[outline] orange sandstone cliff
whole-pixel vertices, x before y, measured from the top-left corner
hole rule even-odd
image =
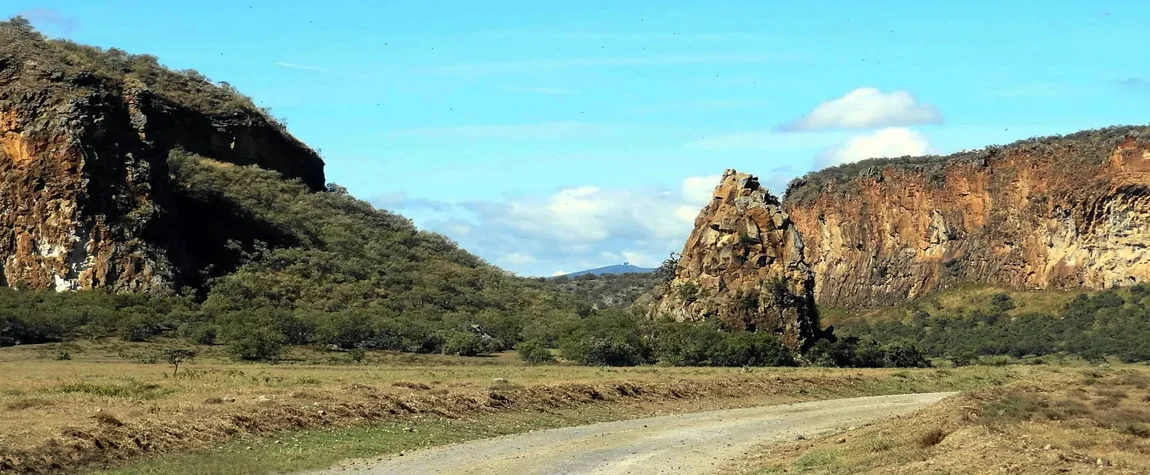
[[[671,316],[680,321],[720,320],[731,328],[753,331],[769,331],[779,334],[788,346],[796,347],[813,340],[819,331],[812,293],[814,282],[811,271],[803,260],[804,250],[803,241],[778,199],[769,193],[753,176],[727,170],[713,195],[713,199],[696,218],[694,230],[687,240],[672,281],[653,309],[654,314]]]
[[[685,319],[717,318],[737,328],[771,328],[784,334],[791,343],[818,333],[812,304],[778,308],[770,290],[786,288],[791,302],[805,302],[808,296],[819,305],[860,308],[893,305],[963,283],[985,283],[1024,289],[1105,288],[1150,280],[1150,127],[1115,127],[1063,136],[1035,139],[947,156],[869,160],[813,172],[792,182],[781,205],[749,175],[728,171],[715,192],[715,200],[702,210],[684,247],[674,279],[652,311]]]
[[[1150,127],[1118,127],[1058,137],[1027,140],[1004,146],[940,157],[869,160],[812,173],[791,183],[783,204],[805,244],[804,258],[815,274],[815,300],[822,305],[856,307],[891,305],[964,282],[998,284],[1022,289],[1103,288],[1150,280]]]
[[[237,165],[257,165],[298,179],[317,190],[324,186],[323,160],[229,88],[218,86],[192,71],[177,73],[161,68],[153,57],[93,48],[56,40],[47,40],[20,24],[0,21],[0,286],[58,289],[105,288],[117,291],[151,291],[171,289],[194,278],[203,262],[195,255],[196,225],[188,220],[213,218],[178,206],[166,163],[170,151],[180,149]]]

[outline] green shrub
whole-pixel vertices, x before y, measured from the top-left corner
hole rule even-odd
[[[229,343],[229,351],[236,359],[252,361],[274,361],[278,359],[283,349],[282,334],[266,329],[252,329],[242,334],[234,336]]]
[[[488,355],[499,350],[502,344],[491,337],[470,332],[457,331],[451,333],[447,336],[442,348],[443,354],[462,356],[477,356]]]
[[[215,345],[217,337],[217,329],[214,325],[204,324],[197,324],[188,327],[184,332],[186,339],[193,343],[201,345]]]
[[[580,350],[573,352],[581,363],[592,366],[635,366],[646,362],[642,349],[627,342],[608,338],[594,338],[583,344]]]
[[[361,348],[354,348],[348,351],[349,360],[350,358],[354,363],[359,364],[365,360],[366,356],[366,351]]]
[[[554,358],[550,351],[541,342],[534,340],[530,340],[518,343],[515,348],[520,359],[529,364],[533,365],[550,363],[554,362]]]

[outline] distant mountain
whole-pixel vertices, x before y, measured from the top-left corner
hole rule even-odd
[[[586,270],[565,274],[568,277],[576,277],[587,274],[602,275],[607,275],[633,273],[649,273],[654,271],[654,268],[644,268],[631,265],[628,262],[621,265],[615,265]]]

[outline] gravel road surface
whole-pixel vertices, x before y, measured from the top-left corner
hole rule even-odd
[[[911,412],[937,402],[956,393],[929,393],[844,399],[664,416],[526,433],[433,448],[391,456],[385,460],[345,463],[339,468],[315,474],[514,474],[705,474],[720,469],[730,461],[766,443],[793,440],[800,435],[809,437]]]

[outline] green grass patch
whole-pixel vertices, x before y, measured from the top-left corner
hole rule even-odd
[[[138,400],[155,400],[173,392],[157,384],[131,381],[125,384],[109,384],[75,383],[68,384],[56,387],[53,391],[68,394],[83,394],[97,396]]]
[[[383,422],[350,429],[322,429],[283,433],[273,437],[239,439],[204,452],[159,457],[123,467],[86,473],[109,475],[136,475],[155,474],[174,475],[211,473],[220,475],[282,473],[324,468],[348,459],[378,458],[402,452],[448,444],[544,429],[566,427],[650,415],[637,410],[623,407],[596,407],[542,412],[513,412],[480,416],[470,420],[455,420],[435,417],[416,420]]]
[[[793,465],[795,469],[802,473],[817,469],[828,470],[832,468],[839,463],[839,457],[837,452],[833,450],[820,450],[807,453],[798,458]]]

